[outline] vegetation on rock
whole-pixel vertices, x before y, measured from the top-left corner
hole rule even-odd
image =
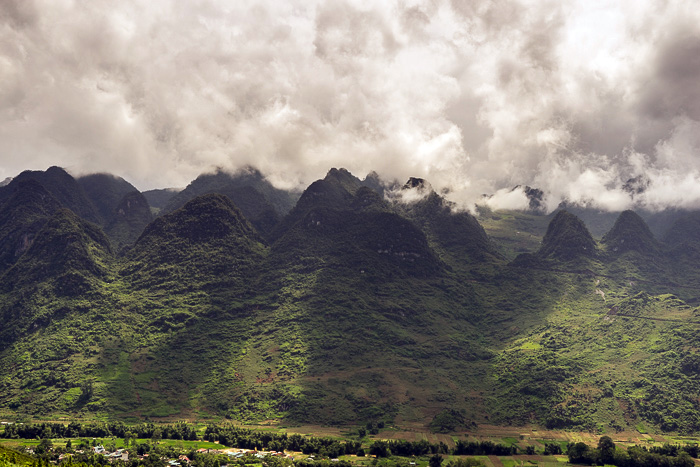
[[[189,414],[211,414],[241,421],[279,419],[294,423],[376,425],[393,421],[420,423],[439,432],[467,429],[475,424],[534,424],[554,428],[610,432],[644,428],[689,433],[700,432],[699,288],[693,215],[678,221],[662,242],[655,239],[641,217],[624,212],[598,243],[581,220],[564,210],[549,218],[535,213],[481,211],[481,218],[460,211],[416,178],[404,188],[416,196],[382,186],[376,176],[361,180],[339,168],[308,187],[290,211],[293,194],[276,191],[256,172],[202,176],[170,203],[173,208],[153,221],[146,198],[136,191],[116,197],[126,185],[112,178],[106,194],[92,186],[84,190],[59,169],[19,176],[0,192],[0,412],[23,415],[154,418]],[[67,195],[75,186],[102,201]],[[100,225],[91,223],[89,206],[100,206]],[[105,207],[114,205],[111,220],[106,221]],[[377,452],[401,448],[377,444]]]

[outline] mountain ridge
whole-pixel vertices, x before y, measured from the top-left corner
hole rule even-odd
[[[640,215],[622,213],[598,242],[579,218],[563,210],[549,218],[535,213],[489,212],[478,218],[460,211],[416,177],[402,187],[383,188],[376,177],[357,178],[345,169],[333,169],[301,194],[295,207],[260,231],[228,195],[211,193],[193,197],[181,207],[151,220],[136,239],[137,222],[121,250],[100,228],[66,209],[37,179],[14,183],[16,199],[3,195],[0,249],[11,256],[25,231],[36,236],[1,276],[0,311],[4,325],[0,338],[0,411],[21,414],[154,418],[199,412],[244,421],[275,419],[292,423],[355,424],[384,420],[399,424],[429,423],[448,409],[461,414],[466,425],[535,423],[541,427],[619,430],[642,424],[660,430],[692,433],[700,430],[698,375],[689,371],[700,347],[693,326],[700,319],[695,253],[700,241],[694,234],[695,217],[680,221],[663,240],[657,240]],[[130,192],[114,208],[126,216],[131,205],[142,222],[151,212],[143,194]],[[527,247],[528,253],[511,262],[503,247],[502,237]],[[254,188],[250,206],[273,204]],[[79,396],[86,381],[95,389],[90,397]]]

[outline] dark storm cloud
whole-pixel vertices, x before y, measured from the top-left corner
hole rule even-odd
[[[134,1],[10,0],[0,2],[0,179],[26,169],[62,165],[75,172],[109,171],[123,176],[142,188],[183,185],[203,171],[219,166],[233,170],[245,165],[257,165],[275,184],[302,187],[334,166],[346,167],[360,176],[373,169],[388,179],[421,176],[468,208],[483,193],[497,193],[489,202],[495,206],[526,206],[525,194],[510,187],[525,184],[543,189],[552,208],[563,198],[605,209],[620,209],[637,205],[659,208],[669,205],[700,206],[700,138],[700,88],[695,84],[700,71],[700,20],[693,1],[457,1],[399,0],[391,2],[349,0],[224,2],[215,0],[138,2]],[[648,182],[646,191],[633,197],[622,188],[628,179],[643,175]]]
[[[683,114],[694,120],[700,120],[700,87],[697,82],[700,75],[700,32],[689,28],[683,28],[677,31],[673,31],[672,37],[666,38],[660,45],[654,58],[653,67],[641,100],[641,110],[646,117],[656,120],[665,120]]]
[[[5,0],[0,5],[0,21],[14,28],[21,28],[27,26],[31,26],[36,22],[37,14],[32,1],[16,0]]]

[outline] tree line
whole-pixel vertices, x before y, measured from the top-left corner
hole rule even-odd
[[[611,438],[606,435],[600,438],[597,448],[593,448],[582,442],[576,443],[569,443],[567,451],[570,464],[601,465],[610,464],[620,467],[694,467],[695,463],[691,457],[698,457],[698,445],[681,446],[668,444],[658,447],[647,448],[642,446],[633,446],[625,450],[617,448]]]
[[[218,442],[222,445],[241,449],[279,451],[293,451],[333,458],[351,454],[363,456],[367,454],[360,441],[320,437],[310,437],[297,434],[277,433],[257,431],[229,424],[209,424],[205,429],[201,439],[214,442]],[[104,438],[111,437],[129,439],[150,439],[156,441],[161,439],[190,440],[200,439],[194,427],[182,422],[170,425],[157,425],[150,423],[134,425],[126,425],[120,422],[114,422],[82,424],[74,421],[66,425],[58,423],[31,423],[6,425],[4,437],[9,438],[36,439],[69,438]],[[418,441],[396,440],[374,440],[368,449],[369,453],[378,457],[401,456],[405,457],[441,454],[468,455],[511,455],[520,452],[516,446],[500,444],[489,441],[470,441],[458,440],[452,449],[442,442],[434,444],[424,440]]]
[[[84,438],[82,437],[99,438],[113,437],[122,438],[193,440],[199,439],[194,427],[182,422],[170,425],[156,425],[152,423],[147,423],[135,425],[126,425],[121,422],[112,422],[83,424],[73,421],[66,425],[59,423],[30,423],[5,425],[4,438],[19,439]]]
[[[261,432],[248,429],[229,424],[223,425],[211,425],[206,427],[204,439],[210,441],[218,441],[222,444],[238,448],[281,451],[285,450],[302,452],[306,454],[319,454],[323,456],[332,458],[347,454],[365,455],[366,453],[360,442],[351,440],[341,441],[331,438],[306,437],[296,434]],[[499,444],[488,441],[479,442],[458,440],[454,448],[450,448],[442,442],[436,444],[423,440],[418,441],[396,440],[375,440],[369,447],[369,454],[379,457],[387,457],[394,455],[405,457],[436,454],[473,455],[510,455],[519,453],[516,446]]]

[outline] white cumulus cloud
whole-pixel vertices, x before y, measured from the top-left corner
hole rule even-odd
[[[373,169],[386,179],[422,178],[466,208],[488,193],[495,208],[524,206],[524,192],[511,188],[525,184],[545,191],[548,208],[566,200],[610,210],[641,206],[656,210],[667,206],[700,207],[700,131],[700,10],[694,0],[626,0],[615,2],[588,0],[496,0],[482,1],[418,0],[188,1],[168,0],[138,1],[6,0],[0,3],[0,180],[24,170],[60,165],[76,173],[106,171],[121,175],[142,189],[182,185],[215,166],[234,170],[246,165],[256,166],[280,187],[303,187],[333,167],[345,167],[360,177]],[[630,192],[628,179],[645,180],[643,192]]]

